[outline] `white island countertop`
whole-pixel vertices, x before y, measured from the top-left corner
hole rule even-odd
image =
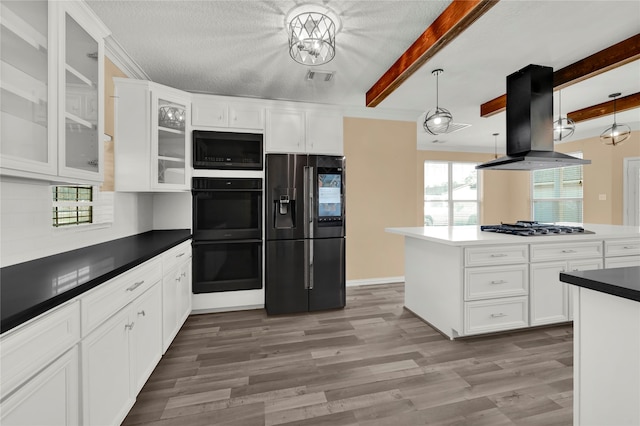
[[[563,223],[564,225],[581,226],[586,230],[594,233],[584,233],[553,235],[529,236],[522,236],[481,231],[479,226],[441,226],[419,227],[399,227],[385,228],[386,232],[453,246],[485,245],[511,243],[545,243],[579,241],[588,241],[615,238],[640,238],[640,227],[615,225]]]

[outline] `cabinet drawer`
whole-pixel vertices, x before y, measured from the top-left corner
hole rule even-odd
[[[465,248],[465,266],[486,266],[507,264],[520,263],[528,263],[528,245],[510,245],[508,246],[502,245],[500,246]]]
[[[171,270],[175,266],[185,261],[191,257],[191,240],[189,240],[184,242],[169,250],[162,254],[162,258],[163,274],[165,274]]]
[[[623,256],[607,258],[605,260],[605,268],[633,267],[640,266],[640,254],[635,256]]]
[[[465,302],[465,308],[464,331],[465,335],[505,330],[519,328],[528,326],[528,297],[514,297],[495,300]]]
[[[614,240],[608,241],[606,239],[604,245],[605,249],[605,257],[617,256],[621,256],[640,255],[640,239],[636,238],[634,239]]]
[[[528,293],[528,265],[524,264],[493,267],[465,268],[465,300],[469,301],[489,298],[519,296],[526,296]]]
[[[82,335],[86,337],[93,329],[143,293],[155,283],[161,280],[162,265],[160,260],[151,260],[99,286],[81,298],[82,308]]]
[[[79,301],[75,301],[42,315],[26,325],[10,332],[2,337],[0,344],[2,348],[0,362],[0,371],[2,376],[0,393],[2,398],[23,382],[78,342],[80,338],[80,305]]]
[[[584,258],[602,257],[602,241],[591,241],[593,242],[571,243],[549,244],[531,244],[531,262],[563,260],[569,259]]]

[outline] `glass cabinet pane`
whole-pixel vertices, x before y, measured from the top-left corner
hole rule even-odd
[[[66,167],[92,172],[99,173],[99,154],[98,115],[99,111],[98,100],[99,77],[98,42],[87,33],[73,18],[66,14],[65,19],[65,61],[64,68],[65,90],[65,163]]]
[[[185,170],[186,164],[185,160],[186,156],[185,130],[186,106],[168,101],[163,99],[158,99],[158,126],[157,169],[158,179],[157,183],[162,184],[169,184],[182,185],[186,184],[186,177]]]
[[[45,164],[50,162],[48,131],[49,123],[49,76],[48,4],[46,1],[3,1],[0,4],[1,27],[0,32],[1,90],[0,99],[1,121],[0,152],[3,156],[32,161]]]

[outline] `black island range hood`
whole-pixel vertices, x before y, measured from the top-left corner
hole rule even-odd
[[[507,77],[506,128],[506,151],[507,155],[476,166],[479,170],[530,170],[554,168],[577,165],[590,164],[591,160],[584,160],[554,151],[553,130],[553,68],[537,65],[530,65]]]

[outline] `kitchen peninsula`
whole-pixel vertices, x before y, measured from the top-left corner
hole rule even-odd
[[[537,236],[520,236],[481,231],[479,226],[387,228],[387,232],[405,236],[405,307],[451,339],[480,334],[571,321],[573,317],[572,288],[559,281],[559,273],[566,272],[640,265],[640,228],[614,225],[584,224],[585,233]]]

